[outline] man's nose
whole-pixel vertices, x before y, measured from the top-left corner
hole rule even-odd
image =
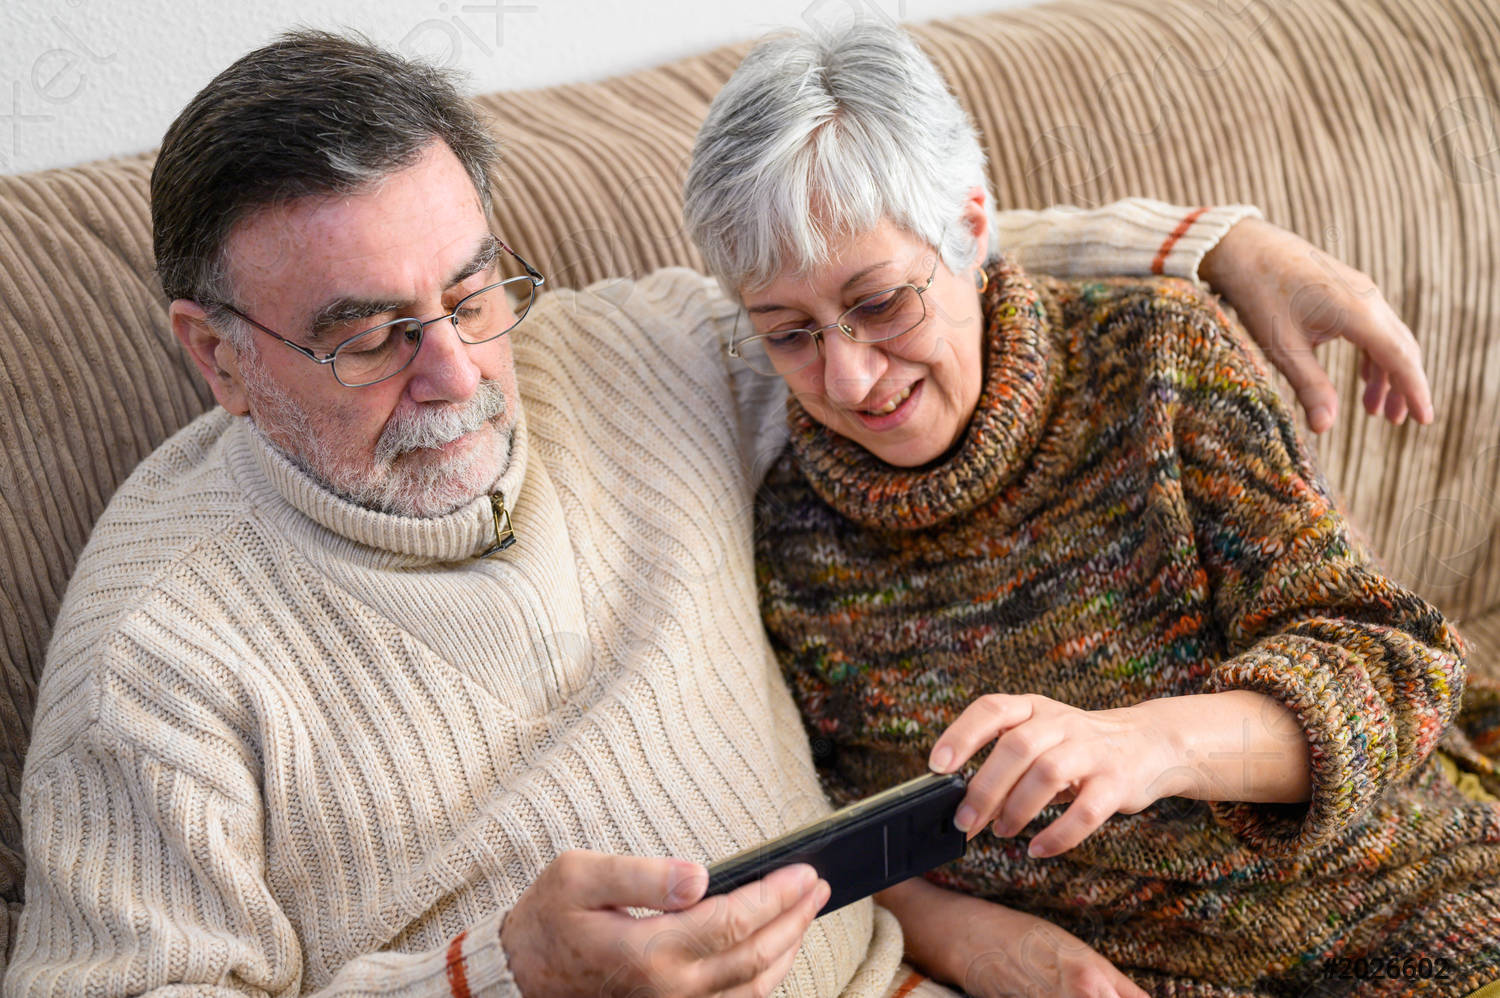
[[[889,364],[883,350],[877,345],[852,341],[836,328],[827,329],[822,340],[824,391],[830,401],[845,408],[852,408],[865,400]]]
[[[463,402],[474,394],[481,379],[481,372],[471,353],[472,347],[461,340],[450,317],[433,323],[425,328],[419,349],[411,364],[412,374],[407,388],[414,400],[420,402]]]

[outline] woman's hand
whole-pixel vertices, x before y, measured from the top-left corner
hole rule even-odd
[[[1029,998],[1147,998],[1145,992],[1082,940],[1046,920],[971,896],[950,891],[916,878],[877,894],[877,900],[892,911],[902,924],[908,958],[931,978],[957,987],[977,998],[1020,995]]]
[[[1259,219],[1249,218],[1237,222],[1202,260],[1198,275],[1233,305],[1247,330],[1295,389],[1312,431],[1322,433],[1334,424],[1339,396],[1312,351],[1317,345],[1342,337],[1361,349],[1365,409],[1373,415],[1383,410],[1387,419],[1399,425],[1410,412],[1419,423],[1431,423],[1434,411],[1417,341],[1369,277],[1321,251],[1297,235]]]
[[[1073,848],[1115,813],[1138,813],[1160,798],[1182,793],[1192,785],[1194,775],[1179,757],[1179,744],[1145,722],[1145,714],[1132,708],[1088,712],[1039,695],[989,694],[974,701],[940,737],[930,755],[929,766],[938,773],[957,770],[986,743],[999,739],[971,782],[955,821],[971,838],[990,821],[996,835],[1016,835],[1049,803],[1073,801],[1064,814],[1033,839],[1029,851],[1032,856],[1051,856]]]

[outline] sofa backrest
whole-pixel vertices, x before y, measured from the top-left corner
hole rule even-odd
[[[1439,408],[1436,426],[1393,428],[1360,414],[1356,356],[1342,343],[1321,355],[1341,388],[1342,418],[1317,446],[1329,479],[1395,574],[1461,621],[1500,607],[1496,488],[1500,465],[1496,404],[1500,389],[1500,350],[1489,347],[1500,309],[1493,227],[1499,217],[1500,23],[1482,0],[1185,0],[1101,0],[1057,3],[915,28],[981,126],[999,205],[1096,204],[1135,192],[1187,204],[1245,201],[1373,276],[1421,340]],[[0,180],[0,680],[0,898],[0,951],[7,951],[22,889],[18,792],[35,695],[51,624],[77,554],[114,489],[144,456],[211,402],[171,335],[151,262],[147,192],[150,155]],[[507,148],[493,224],[559,287],[699,261],[681,231],[679,192],[695,131],[711,98],[747,48],[736,46],[604,82],[482,97]],[[810,19],[846,6],[813,4]]]

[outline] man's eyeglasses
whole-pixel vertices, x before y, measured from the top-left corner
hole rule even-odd
[[[253,319],[227,302],[204,302],[199,304],[219,306],[317,363],[330,365],[338,382],[350,388],[374,385],[401,372],[415,357],[421,345],[425,327],[451,318],[460,340],[474,345],[498,338],[515,328],[524,318],[535,300],[536,290],[546,279],[502,241],[496,242],[522,265],[527,274],[487,285],[461,299],[449,313],[430,319],[398,318],[354,334],[339,343],[323,357]]]
[[[921,288],[907,282],[864,297],[840,314],[835,322],[821,327],[779,330],[738,338],[739,317],[728,350],[730,355],[741,359],[757,372],[768,375],[789,374],[812,364],[821,354],[824,330],[835,329],[854,342],[869,344],[890,340],[909,332],[926,319],[925,296],[935,277],[938,261],[934,260],[932,271]]]

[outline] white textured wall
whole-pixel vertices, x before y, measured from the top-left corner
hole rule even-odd
[[[0,173],[13,173],[151,149],[186,100],[232,60],[291,26],[359,29],[381,44],[466,70],[475,93],[594,79],[689,55],[720,44],[751,38],[777,27],[828,19],[852,7],[911,22],[1024,4],[1028,0],[755,0],[722,4],[707,0],[332,0],[264,0],[228,3],[223,0],[3,0],[0,4]]]

